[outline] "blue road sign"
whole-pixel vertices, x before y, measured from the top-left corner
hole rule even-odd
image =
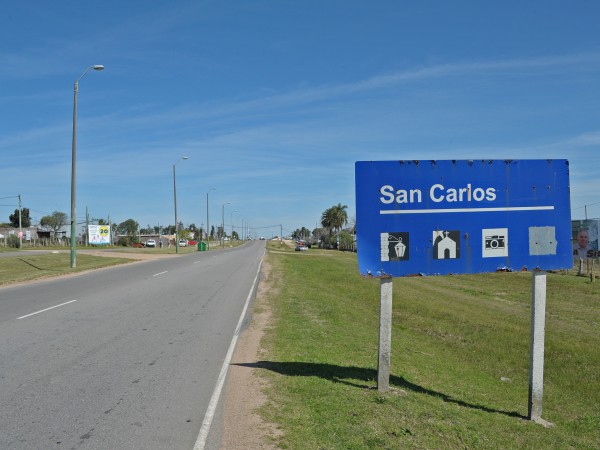
[[[360,274],[376,276],[396,276],[495,272],[500,269],[519,270],[523,268],[547,270],[573,268],[571,237],[569,174],[568,160],[556,160],[445,160],[356,162],[357,249]]]

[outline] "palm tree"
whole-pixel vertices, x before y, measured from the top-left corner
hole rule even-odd
[[[331,232],[332,231],[339,232],[342,228],[348,221],[347,209],[347,205],[343,205],[339,202],[338,205],[335,205],[325,210],[322,214],[321,220],[321,224]]]
[[[339,202],[338,205],[332,207],[333,213],[333,220],[332,224],[334,229],[338,232],[342,229],[344,225],[346,225],[348,221],[348,217],[346,209],[348,208],[347,205],[343,205]]]

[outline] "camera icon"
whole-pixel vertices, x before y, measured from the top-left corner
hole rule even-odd
[[[504,249],[505,247],[505,236],[497,235],[493,235],[495,236],[485,236],[484,240],[486,249]]]

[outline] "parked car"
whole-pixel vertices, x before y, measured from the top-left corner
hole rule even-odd
[[[132,247],[137,248],[144,248],[144,244],[143,244],[139,242],[134,242],[132,245]]]
[[[155,248],[156,246],[156,241],[154,239],[150,239],[145,242],[145,246]]]
[[[188,241],[185,239],[181,238],[179,241],[179,247],[186,247],[188,245]]]

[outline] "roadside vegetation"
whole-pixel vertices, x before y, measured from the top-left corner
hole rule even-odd
[[[0,247],[0,252],[15,253],[13,255],[0,258],[0,285],[32,280],[96,269],[119,264],[130,263],[132,259],[111,256],[111,253],[116,252],[121,255],[126,254],[142,254],[174,255],[176,251],[175,247],[153,248],[141,248],[114,246],[95,247],[91,246],[77,246],[77,266],[74,270],[70,268],[70,250],[65,250],[65,246],[43,247],[43,249],[52,253],[38,254],[33,251],[41,249],[34,247],[25,247],[18,249],[7,247]],[[197,246],[179,247],[179,254],[185,254],[198,252]],[[235,247],[243,244],[243,241],[225,242],[225,248]],[[210,251],[217,251],[223,248],[217,243],[211,243]]]
[[[99,256],[94,256],[82,254],[77,254],[77,266],[74,270],[70,268],[70,253],[31,254],[24,251],[17,256],[6,257],[0,258],[0,285],[19,282],[27,281],[79,272],[132,262],[129,259]]]
[[[394,282],[390,392],[377,392],[379,280],[359,277],[355,253],[312,249],[299,254],[292,247],[269,242],[272,287],[269,301],[274,319],[265,337],[262,359],[256,365],[256,371],[269,380],[268,403],[260,410],[264,419],[277,425],[282,433],[275,443],[282,449],[389,449],[458,448],[549,449],[600,448],[600,282],[576,276],[576,272],[548,273],[544,381],[543,418],[555,425],[548,429],[527,420],[532,273],[525,272],[435,277],[396,278]]]

